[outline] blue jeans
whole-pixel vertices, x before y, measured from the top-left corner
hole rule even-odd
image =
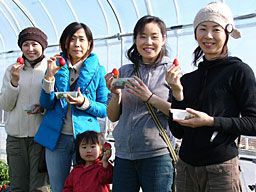
[[[115,157],[113,179],[113,192],[139,192],[140,186],[144,192],[171,192],[172,190],[173,177],[174,171],[171,158],[169,154],[166,155],[150,158],[135,160],[128,160]]]
[[[74,139],[72,135],[66,135],[62,134],[59,139],[56,149],[53,151],[46,149],[46,160],[49,177],[50,181],[51,189],[52,192],[62,192],[63,190],[64,184],[67,177],[69,175],[72,163],[75,157],[75,144]]]

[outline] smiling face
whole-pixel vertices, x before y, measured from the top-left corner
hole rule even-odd
[[[196,39],[200,47],[205,55],[206,60],[210,60],[223,57],[227,54],[227,49],[226,42],[227,36],[225,31],[221,26],[216,23],[207,21],[207,22],[200,23],[196,29]]]
[[[161,30],[158,25],[157,23],[151,22],[152,23],[147,23],[144,27],[143,31],[136,36],[135,42],[138,51],[141,56],[144,63],[154,63],[158,57],[163,45],[165,44],[166,38],[166,37],[162,35]]]
[[[39,58],[43,53],[43,49],[41,45],[36,41],[31,40],[27,40],[22,43],[22,45],[21,49],[24,55],[29,61],[33,61]]]
[[[90,49],[90,43],[87,38],[85,31],[82,27],[81,29],[77,30],[73,35],[70,40],[68,51],[69,56],[71,61],[73,65],[74,64],[81,60],[81,59],[85,58],[86,55],[88,50]]]
[[[83,141],[82,141],[79,146],[79,150],[80,156],[85,162],[86,167],[87,166],[93,164],[99,157],[101,153],[101,149],[99,145],[100,144],[86,143]]]

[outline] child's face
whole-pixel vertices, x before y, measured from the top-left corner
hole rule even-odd
[[[81,143],[79,147],[79,152],[82,159],[85,160],[86,164],[84,165],[90,165],[94,163],[98,158],[101,153],[101,150],[99,144],[95,144],[82,142]]]

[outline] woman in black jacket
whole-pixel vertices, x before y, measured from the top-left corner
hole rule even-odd
[[[183,75],[180,79],[180,70],[179,66],[170,68],[167,74],[166,79],[169,85],[174,89],[183,91],[183,101],[177,101],[173,98],[172,108],[185,109],[190,114],[190,118],[183,120],[175,118],[170,112],[170,128],[174,136],[182,139],[179,155],[180,158],[177,164],[177,179],[176,181],[177,191],[202,192],[210,191],[233,192],[241,191],[239,172],[238,150],[235,141],[239,135],[256,135],[256,88],[254,73],[250,67],[238,58],[229,56],[227,44],[230,35],[236,39],[240,37],[239,31],[234,27],[234,23],[231,11],[225,4],[216,2],[209,4],[198,12],[194,20],[195,39],[197,40],[199,46],[194,50],[194,64],[198,69],[190,73]]]

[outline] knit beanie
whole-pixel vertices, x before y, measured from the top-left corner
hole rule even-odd
[[[34,27],[29,27],[24,29],[19,33],[18,40],[18,45],[21,49],[22,47],[23,42],[24,42],[28,40],[32,40],[38,42],[42,47],[44,51],[45,47],[46,49],[48,45],[47,39],[47,35],[42,31],[38,28]]]
[[[241,35],[239,31],[235,27],[232,13],[230,9],[226,4],[219,2],[214,2],[210,3],[205,7],[200,10],[199,11],[196,16],[193,24],[195,30],[198,26],[200,24],[203,22],[209,21],[214,22],[220,25],[222,28],[227,30],[233,38],[237,39],[241,37]]]

